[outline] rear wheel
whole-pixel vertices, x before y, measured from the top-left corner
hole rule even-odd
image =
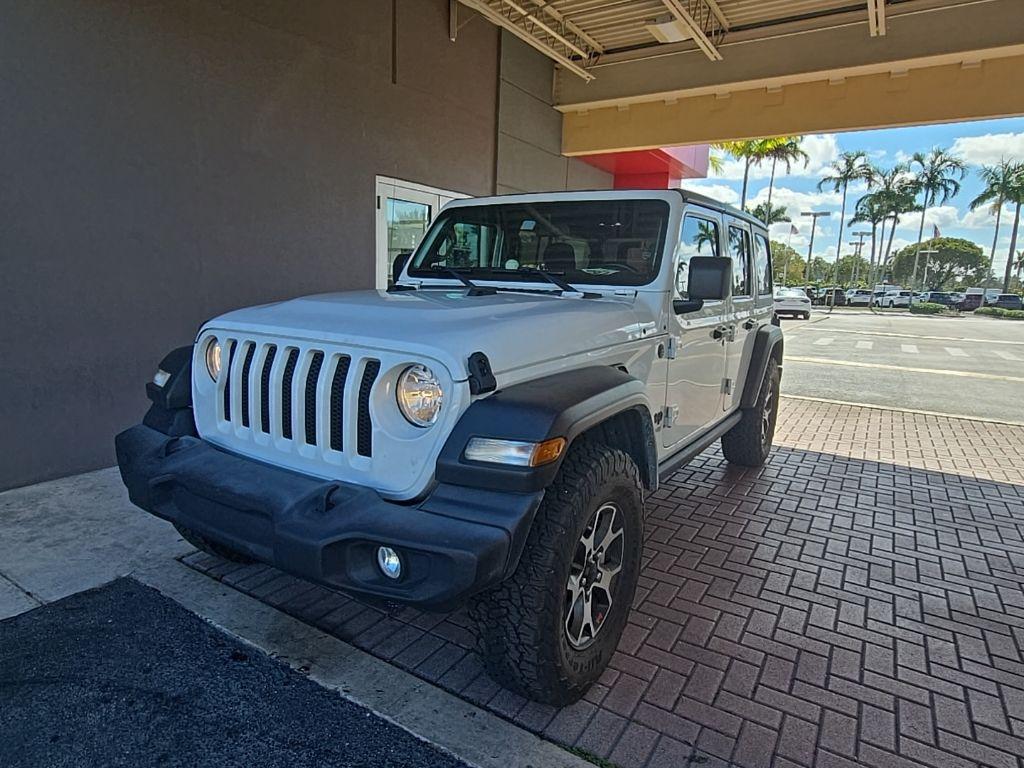
[[[578,700],[601,675],[615,651],[631,606],[639,573],[643,532],[643,501],[638,469],[628,454],[601,444],[574,444],[539,508],[518,567],[511,578],[474,599],[469,611],[477,627],[482,656],[489,674],[499,683],[533,700],[560,706]]]
[[[779,387],[781,377],[779,365],[775,359],[771,359],[760,386],[760,390],[753,406],[741,411],[741,420],[721,438],[722,449],[726,460],[733,464],[752,467],[761,466],[766,460],[771,451],[777,418]]]
[[[212,541],[190,529],[175,523],[174,526],[182,538],[204,553],[216,556],[229,561],[246,564],[255,562],[253,558],[233,549]]]

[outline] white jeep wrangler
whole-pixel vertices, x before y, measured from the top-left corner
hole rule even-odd
[[[469,601],[487,668],[497,681],[529,697],[558,705],[577,700],[608,664],[627,619],[642,563],[644,499],[664,477],[720,438],[726,460],[743,466],[760,466],[770,452],[776,418],[783,346],[781,330],[772,323],[772,278],[767,232],[758,220],[708,199],[677,191],[616,191],[524,195],[452,201],[437,217],[414,254],[398,259],[391,289],[318,295],[230,312],[203,325],[193,345],[170,352],[147,389],[152,405],[142,423],[118,435],[115,443],[122,476],[135,505],[171,522],[198,548],[229,558],[258,560],[328,587],[443,611]]]

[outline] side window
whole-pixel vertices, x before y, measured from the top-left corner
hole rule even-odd
[[[733,297],[746,297],[751,295],[750,274],[750,240],[748,232],[737,227],[729,226],[729,254],[733,260]]]
[[[766,237],[757,233],[754,237],[755,257],[755,276],[758,295],[772,294],[772,271],[769,244]]]
[[[682,298],[688,298],[687,290],[688,284],[688,268],[689,260],[694,256],[718,256],[720,252],[720,228],[717,222],[697,216],[688,214],[685,218],[681,229],[678,253],[678,260],[676,276],[676,288],[678,295]]]

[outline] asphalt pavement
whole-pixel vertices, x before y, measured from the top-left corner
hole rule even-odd
[[[1024,423],[1024,323],[974,316],[949,317],[917,316],[904,312],[872,313],[867,311],[838,309],[830,314],[817,310],[808,321],[782,320],[786,343],[782,394],[1011,422]]]
[[[240,768],[348,766],[458,768],[466,765],[249,646],[240,643],[155,591],[128,578],[0,621],[0,765],[9,768],[25,766],[236,766]]]

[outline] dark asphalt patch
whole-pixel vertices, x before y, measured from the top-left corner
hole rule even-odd
[[[242,766],[246,768],[323,766],[456,767],[464,765],[364,709],[313,682],[275,660],[221,632],[153,590],[128,578],[94,589],[0,622],[0,766]]]

